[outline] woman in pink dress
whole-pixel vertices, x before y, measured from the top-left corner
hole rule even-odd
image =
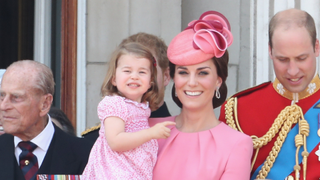
[[[250,164],[253,147],[252,141],[250,137],[233,129],[217,119],[213,109],[219,106],[225,101],[227,94],[226,80],[228,73],[228,63],[229,59],[227,49],[232,44],[233,38],[228,20],[220,13],[213,11],[208,11],[201,15],[201,17],[197,20],[190,22],[188,27],[173,39],[168,47],[168,57],[170,61],[170,75],[173,79],[174,83],[172,94],[174,101],[182,108],[180,114],[174,117],[158,119],[149,119],[149,125],[151,126],[156,123],[169,120],[173,121],[177,124],[171,128],[171,134],[169,138],[158,140],[159,146],[158,159],[154,169],[153,180],[174,180],[178,179],[189,180],[199,179],[200,180],[246,180],[250,179]]]
[[[157,107],[157,102],[163,98],[157,87],[157,78],[156,61],[152,55],[148,48],[138,43],[129,42],[121,45],[116,49],[109,63],[109,68],[100,92],[104,97],[98,106],[98,115],[101,122],[101,126],[98,137],[90,153],[88,163],[81,178],[83,180],[123,180],[128,179],[133,180],[135,179],[152,180],[152,171],[157,158],[158,145],[155,139],[162,138],[167,138],[170,134],[170,129],[166,126],[176,124],[170,121],[160,123],[149,129],[148,121],[151,111]]]

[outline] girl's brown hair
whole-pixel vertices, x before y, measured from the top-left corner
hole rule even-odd
[[[141,101],[142,102],[149,102],[149,106],[152,111],[156,109],[157,109],[159,102],[163,99],[164,93],[159,91],[157,83],[157,73],[156,64],[157,66],[155,59],[149,49],[141,44],[139,43],[131,42],[129,43],[122,44],[117,47],[117,48],[113,53],[109,62],[108,70],[105,78],[101,88],[101,93],[103,97],[108,95],[112,95],[117,94],[115,95],[125,96],[120,92],[118,91],[117,87],[112,84],[112,81],[115,75],[117,66],[118,66],[118,61],[121,56],[130,54],[135,56],[138,58],[145,58],[149,60],[150,60],[151,80],[151,86],[147,91],[147,92],[143,94]]]

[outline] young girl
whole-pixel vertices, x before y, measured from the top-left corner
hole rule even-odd
[[[172,122],[163,122],[149,128],[148,121],[151,111],[157,107],[157,102],[163,98],[163,93],[159,92],[157,84],[156,69],[156,61],[152,55],[146,47],[137,43],[128,43],[119,46],[114,53],[110,61],[107,74],[101,89],[101,92],[104,97],[98,106],[98,115],[101,122],[101,127],[98,138],[93,147],[90,154],[88,163],[82,176],[83,180],[92,179],[98,179],[105,180],[117,179],[121,180],[128,179],[152,179],[152,173],[157,157],[158,144],[155,139],[166,138],[170,136],[170,129],[166,126],[176,124]]]

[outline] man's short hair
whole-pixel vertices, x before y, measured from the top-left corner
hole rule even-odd
[[[12,68],[17,68],[28,69],[30,68],[37,73],[35,73],[34,82],[36,82],[31,85],[36,89],[40,90],[41,92],[45,94],[49,94],[54,95],[54,84],[55,86],[53,75],[51,69],[45,65],[39,62],[31,60],[19,60],[21,61],[17,61],[11,64],[7,69],[8,70]]]
[[[311,38],[311,43],[315,49],[315,45],[317,37],[315,24],[314,20],[310,14],[305,11],[300,10],[296,9],[290,9],[279,12],[272,17],[269,24],[269,44],[271,49],[273,47],[272,40],[273,34],[276,28],[280,25],[284,25],[286,29],[294,28],[299,27],[305,27],[309,34]]]

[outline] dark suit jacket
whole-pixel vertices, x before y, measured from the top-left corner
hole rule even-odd
[[[40,168],[39,169],[38,174],[82,174],[83,171],[87,163],[92,143],[82,138],[78,138],[67,134],[59,128],[54,125],[55,128],[55,132],[47,152]],[[14,154],[14,140],[13,136],[8,134],[0,135],[0,180],[24,180],[24,177],[17,162],[16,158]]]

